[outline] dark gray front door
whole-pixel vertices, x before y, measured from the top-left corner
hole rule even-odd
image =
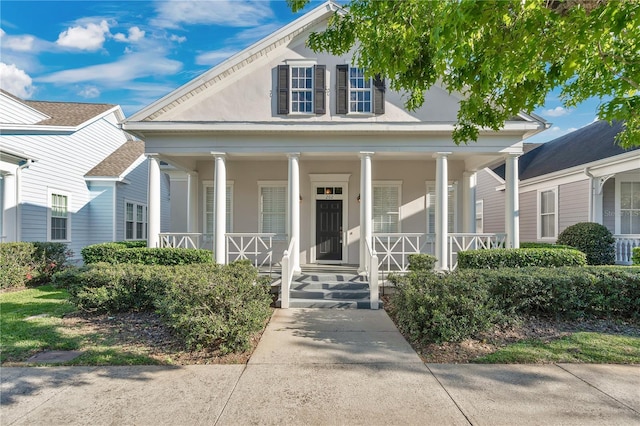
[[[316,211],[316,261],[327,260],[342,261],[342,200],[317,200]]]

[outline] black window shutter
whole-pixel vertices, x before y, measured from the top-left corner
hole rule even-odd
[[[277,74],[277,114],[289,114],[289,65],[278,65]]]
[[[325,91],[326,87],[325,83],[326,67],[325,65],[315,65],[314,70],[314,110],[315,114],[325,114],[326,110],[325,103],[326,105],[326,100]]]
[[[385,80],[378,75],[376,75],[373,80],[373,110],[374,114],[384,114],[385,98]]]
[[[342,65],[337,65],[336,69],[337,73],[336,80],[337,85],[336,104],[336,114],[347,114],[348,112],[348,64]]]

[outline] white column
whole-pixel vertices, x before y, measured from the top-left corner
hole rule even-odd
[[[601,224],[603,224],[603,186],[606,179],[599,177],[592,177],[591,180],[591,203],[592,201],[590,214],[589,221]]]
[[[148,188],[148,236],[147,234],[148,247],[159,247],[159,235],[161,231],[161,178],[159,162],[157,158],[152,155],[148,155],[148,171],[149,175]]]
[[[197,210],[198,200],[198,172],[188,172],[187,175],[187,232],[192,233],[197,232],[197,219],[198,214]]]
[[[360,226],[361,232],[361,262],[360,269],[364,271],[365,267],[364,261],[366,254],[366,245],[368,241],[370,247],[372,243],[372,199],[373,195],[372,182],[372,160],[373,152],[360,152],[361,158],[361,198],[360,202],[361,220]]]
[[[357,200],[359,209],[359,222],[360,226],[359,247],[359,265],[358,272],[362,274],[365,270],[365,251],[366,251],[364,235],[364,205],[363,203],[365,175],[364,159],[361,155],[360,185],[359,186],[360,188]]]
[[[16,174],[5,174],[3,177],[3,217],[1,233],[4,238],[1,242],[14,242],[18,241],[17,228],[18,230],[18,218],[17,213],[18,207],[17,203],[16,180]]]
[[[435,248],[435,255],[437,259],[436,268],[440,270],[448,270],[448,175],[448,167],[447,156],[451,153],[445,152],[440,152],[435,155],[436,159],[436,192],[435,231],[436,235]]]
[[[215,202],[214,222],[214,251],[216,263],[221,264],[226,264],[226,175],[225,153],[212,153],[215,158],[214,198]]]
[[[300,214],[299,161],[299,153],[292,153],[288,155],[288,166],[289,212],[289,228],[290,238],[294,238],[293,252],[290,254],[293,264],[292,268],[295,273],[301,273],[300,262]]]
[[[505,190],[506,194],[505,213],[505,230],[507,235],[506,248],[519,248],[519,186],[518,163],[518,155],[507,155],[506,161],[505,174]]]
[[[463,227],[465,233],[476,233],[476,194],[477,176],[476,172],[466,171],[463,174],[463,216],[464,220]]]

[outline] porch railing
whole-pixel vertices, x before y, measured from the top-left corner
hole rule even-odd
[[[273,233],[226,233],[226,239],[227,263],[239,260],[250,259],[256,268],[268,266],[272,266],[273,262],[273,248],[274,240],[280,235]]]
[[[640,234],[621,234],[619,235],[614,235],[615,241],[615,245],[616,263],[619,264],[629,265],[632,264],[633,248],[640,247]]]
[[[203,235],[200,233],[159,233],[159,246],[162,247],[185,248],[202,248],[203,244]]]
[[[419,253],[435,254],[435,234],[415,233],[375,233],[373,236],[373,249],[378,254],[379,266],[383,271],[388,272],[394,271],[401,272],[408,272],[408,255]]]
[[[485,249],[504,248],[506,244],[506,234],[476,233],[450,233],[448,236],[449,262],[449,268],[452,270],[457,267],[457,253],[463,251],[481,249]]]
[[[379,267],[378,258],[375,251],[372,248],[368,239],[365,244],[366,252],[364,257],[365,261],[365,272],[369,281],[370,297],[370,309],[379,309]]]
[[[291,254],[294,249],[295,238],[291,238],[288,248],[284,251],[283,256],[281,262],[282,271],[281,278],[281,308],[285,309],[289,308],[290,292],[290,288],[293,278],[293,272],[294,262],[291,261]]]

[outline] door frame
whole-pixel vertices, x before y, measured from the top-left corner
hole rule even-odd
[[[343,264],[348,263],[348,231],[349,227],[348,218],[349,194],[349,181],[351,174],[308,174],[311,181],[311,202],[310,251],[310,257],[309,262],[313,264]],[[343,189],[341,196],[333,194],[331,199],[342,200],[342,259],[333,261],[325,260],[318,261],[316,257],[316,200],[326,200],[328,196],[324,194],[317,194],[316,188],[321,187],[335,187],[340,185]]]

